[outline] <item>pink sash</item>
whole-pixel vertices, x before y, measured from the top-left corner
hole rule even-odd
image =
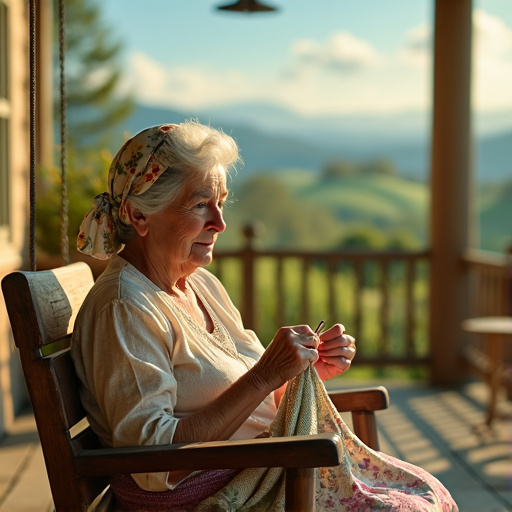
[[[181,512],[192,510],[201,502],[227,485],[240,470],[217,470],[215,471],[202,472],[188,478],[175,489],[159,492],[146,491],[140,488],[129,475],[117,475],[111,479],[111,488],[115,496],[115,511],[158,511]]]

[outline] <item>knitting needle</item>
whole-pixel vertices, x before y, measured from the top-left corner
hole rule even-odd
[[[325,323],[325,321],[323,320],[321,320],[316,328],[314,332],[316,334],[318,334]]]

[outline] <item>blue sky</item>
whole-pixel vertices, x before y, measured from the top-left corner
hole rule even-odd
[[[278,13],[249,15],[218,11],[215,6],[232,2],[219,0],[102,0],[105,20],[125,43],[126,88],[132,90],[141,103],[190,109],[250,102],[274,103],[305,115],[356,113],[384,114],[407,111],[426,111],[431,103],[431,78],[430,41],[434,3],[430,0],[270,0],[266,3],[281,7]],[[474,0],[475,43],[473,100],[475,109],[480,112],[512,111],[512,0]]]

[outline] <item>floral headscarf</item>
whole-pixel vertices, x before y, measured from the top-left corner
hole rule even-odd
[[[108,178],[108,191],[95,197],[95,205],[86,215],[80,226],[80,230],[77,240],[77,249],[84,253],[100,259],[107,259],[113,254],[117,253],[124,247],[116,235],[116,225],[117,221],[130,225],[126,210],[126,201],[129,194],[139,195],[146,191],[159,177],[167,167],[159,151],[167,135],[179,125],[167,124],[145,129],[127,141],[116,155],[110,167]]]

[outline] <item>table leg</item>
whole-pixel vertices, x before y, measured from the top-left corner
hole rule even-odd
[[[502,345],[501,340],[502,336],[498,334],[487,334],[486,338],[487,352],[490,364],[489,387],[489,391],[490,393],[487,412],[486,423],[489,427],[496,415],[496,406],[497,396],[500,384],[501,376],[501,351]]]

